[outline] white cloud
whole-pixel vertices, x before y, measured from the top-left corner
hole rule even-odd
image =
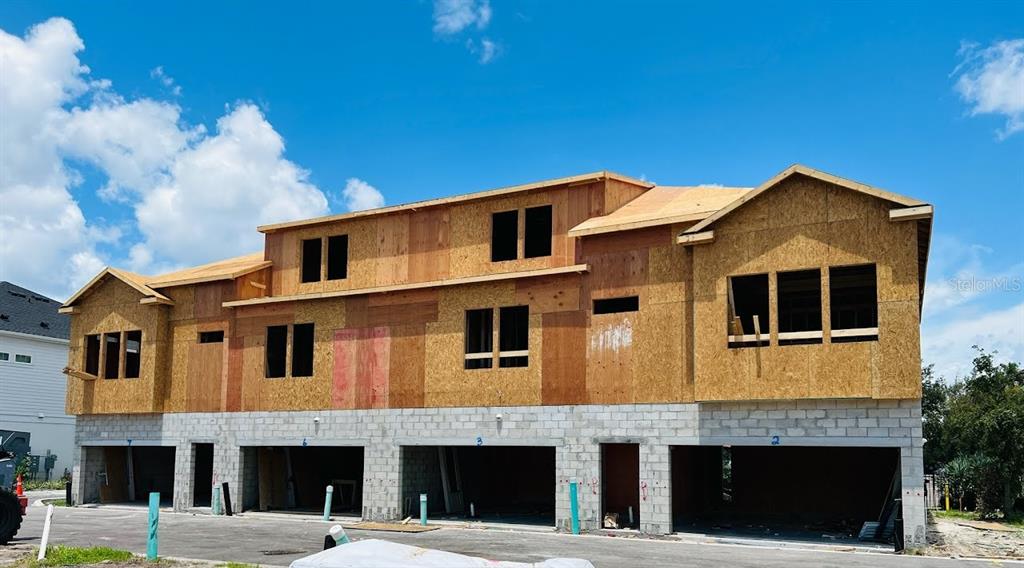
[[[308,181],[308,173],[283,157],[284,141],[255,106],[242,103],[217,121],[217,132],[175,156],[164,182],[147,191],[135,208],[139,229],[145,236],[145,246],[176,262],[192,264],[258,250],[262,243],[262,235],[255,231],[255,225],[325,214],[328,210],[325,195]]]
[[[155,79],[161,83],[173,96],[180,96],[182,92],[181,86],[176,84],[175,80],[165,72],[163,66],[158,66],[150,71],[151,78]]]
[[[937,374],[951,380],[968,375],[972,367],[971,362],[974,356],[972,346],[977,345],[989,352],[997,352],[996,360],[1021,362],[1024,358],[1024,302],[1006,308],[981,312],[969,317],[963,317],[937,325],[926,325],[922,331],[922,351],[924,364],[934,364]]]
[[[59,133],[69,114],[62,107],[89,89],[89,83],[84,79],[89,70],[81,64],[75,54],[85,46],[68,20],[52,19],[30,29],[23,39],[0,30],[0,109],[4,118],[0,131],[0,219],[0,279],[12,281],[51,296],[62,297],[71,289],[91,277],[82,275],[102,263],[95,251],[95,234],[69,190],[79,177],[65,168],[59,149]]]
[[[489,0],[435,0],[433,6],[433,18],[434,24],[433,29],[436,34],[444,36],[456,34],[471,26],[482,30],[489,24],[492,14]]]
[[[974,344],[998,353],[996,359],[1021,361],[1024,356],[1024,262],[997,267],[993,250],[984,246],[968,244],[947,235],[936,235],[933,240],[922,323],[922,356],[924,364],[934,364],[937,374],[951,380],[964,376],[970,371]]]
[[[210,135],[203,126],[184,123],[178,104],[146,98],[127,100],[113,90],[110,81],[94,78],[76,55],[85,47],[70,21],[54,18],[31,28],[23,39],[0,30],[0,106],[4,119],[0,137],[0,277],[58,298],[65,297],[108,263],[150,274],[260,249],[263,241],[255,225],[324,214],[329,210],[324,193],[309,181],[309,173],[284,157],[285,143],[257,106],[241,103],[228,108]],[[73,169],[70,164],[82,164],[106,178],[99,195],[128,205],[135,214],[134,226],[107,226],[88,222],[73,195],[86,176]],[[384,202],[379,192],[367,185],[376,197],[365,191],[353,198],[360,204]],[[150,74],[174,93],[175,82],[158,66]],[[123,250],[111,259],[99,250]],[[124,235],[139,235],[126,243]]]
[[[961,62],[952,74],[958,76],[955,86],[963,101],[971,106],[970,115],[987,114],[998,114],[1006,117],[1006,125],[998,133],[1000,140],[1024,129],[1024,38],[996,42],[987,48],[981,48],[976,44],[966,43],[962,45],[959,53]]]
[[[491,40],[485,38],[477,42],[472,39],[467,40],[467,49],[472,53],[478,56],[478,62],[482,64],[486,64],[492,61],[498,54],[500,50],[499,46]]]
[[[347,210],[352,211],[358,211],[383,207],[385,203],[384,197],[381,192],[371,185],[364,181],[356,178],[351,178],[347,180],[345,188],[341,191],[341,197]]]

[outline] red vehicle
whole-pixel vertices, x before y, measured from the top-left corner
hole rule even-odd
[[[0,487],[0,545],[6,545],[17,533],[20,528],[23,518],[26,513],[28,501],[27,497],[16,495],[6,488]],[[0,462],[5,461],[14,457],[12,453],[0,449]]]

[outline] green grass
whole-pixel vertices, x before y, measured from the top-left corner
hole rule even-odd
[[[25,491],[38,490],[61,490],[65,489],[65,482],[60,479],[52,480],[47,481],[41,480],[25,480],[23,483],[23,487]]]
[[[27,561],[25,565],[32,568],[55,566],[74,566],[96,564],[108,561],[117,562],[128,562],[136,558],[131,552],[107,547],[82,547],[57,545],[48,548],[46,558],[40,562],[33,558]]]
[[[969,511],[959,511],[954,509],[950,511],[932,511],[933,515],[938,518],[972,520],[981,520],[977,513]],[[1014,527],[1024,529],[1024,513],[1016,512],[1002,519],[993,519],[994,521]]]
[[[67,507],[66,499],[48,499],[43,501],[44,503],[58,507]]]

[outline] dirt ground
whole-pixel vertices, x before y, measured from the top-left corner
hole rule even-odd
[[[1024,558],[1024,531],[996,523],[992,523],[954,519],[930,518],[928,530],[929,553],[935,555],[964,557],[1009,558],[1017,559]]]

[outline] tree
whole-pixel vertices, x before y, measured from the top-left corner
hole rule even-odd
[[[989,514],[1000,508],[1006,513],[1010,513],[1024,481],[1024,370],[1015,362],[995,364],[992,354],[976,346],[978,354],[973,361],[973,373],[961,384],[955,385],[947,394],[948,409],[939,434],[949,441],[949,449],[962,456],[976,455],[979,463],[974,481],[980,513]]]
[[[924,467],[926,472],[933,473],[937,471],[954,457],[946,431],[945,419],[948,413],[950,396],[952,389],[943,379],[934,375],[933,366],[930,365],[922,369],[922,382],[923,386],[922,397],[923,436],[925,440]]]

